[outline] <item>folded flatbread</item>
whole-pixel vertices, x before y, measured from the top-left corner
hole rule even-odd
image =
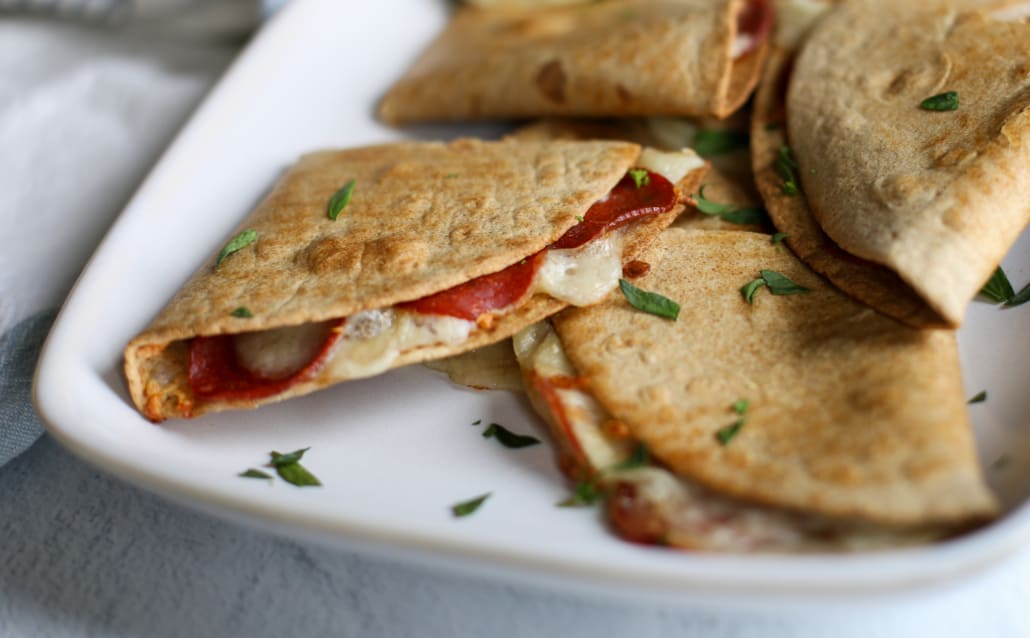
[[[827,14],[814,26],[792,67],[785,59],[774,60],[757,106],[753,140],[757,179],[775,222],[791,217],[797,226],[809,214],[834,247],[810,232],[791,233],[791,247],[845,290],[887,313],[915,324],[960,325],[967,303],[975,296],[1030,219],[1030,24],[1001,21],[982,11],[872,0],[845,3]],[[776,119],[776,88],[787,80],[785,120],[801,193],[789,197],[780,192],[784,179],[775,170],[780,151],[773,139],[759,139]],[[957,110],[927,110],[923,101],[950,92],[957,94]],[[828,267],[842,252],[854,257],[858,266]]]
[[[772,15],[767,0],[611,0],[570,7],[459,9],[445,31],[431,44],[405,76],[391,88],[378,108],[380,117],[389,123],[477,118],[519,118],[545,116],[715,115],[724,118],[744,103],[758,79]]]
[[[561,448],[561,465],[576,481],[593,481],[608,493],[609,518],[618,532],[630,540],[720,551],[798,551],[859,549],[909,544],[938,538],[994,516],[998,506],[983,481],[966,412],[954,332],[914,330],[844,296],[763,234],[733,231],[672,230],[667,230],[641,258],[651,269],[633,284],[677,301],[682,307],[676,321],[639,311],[617,292],[601,305],[563,311],[547,322],[520,332],[514,339],[532,402],[551,425]],[[809,292],[773,295],[771,285],[760,287],[749,304],[739,289],[764,271],[775,271]],[[639,443],[643,443],[652,461],[641,462]]]
[[[255,406],[310,392],[341,380],[374,375],[392,367],[453,354],[495,342],[571,303],[594,303],[615,286],[623,264],[672,221],[682,207],[675,185],[640,162],[640,146],[622,142],[488,142],[461,140],[450,143],[403,143],[309,154],[292,167],[246,220],[218,256],[202,267],[158,316],[125,350],[125,369],[132,399],[147,418],[193,417],[214,410]],[[327,214],[328,201],[336,199],[338,217]],[[339,209],[345,185],[349,185],[349,201]],[[703,173],[704,163],[697,159],[692,168]]]

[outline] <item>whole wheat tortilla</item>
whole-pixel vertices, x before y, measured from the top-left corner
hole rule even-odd
[[[637,144],[595,141],[488,142],[461,140],[450,143],[401,143],[306,155],[290,170],[238,229],[255,229],[258,239],[217,266],[210,259],[125,351],[125,370],[134,403],[150,420],[192,416],[229,407],[248,407],[310,392],[343,379],[328,376],[328,365],[320,374],[275,397],[253,400],[199,402],[194,398],[186,376],[187,342],[191,337],[261,330],[326,320],[425,296],[506,267],[546,247],[578,222],[577,218],[621,180],[640,152]],[[490,326],[475,330],[461,346],[433,346],[402,353],[393,366],[444,356],[495,342],[563,308],[566,304],[541,293]],[[639,220],[626,228],[623,253],[628,260],[674,219],[681,206],[666,213]],[[325,207],[332,194],[351,178],[356,182],[351,201],[335,221],[328,219]],[[254,315],[241,320],[230,313],[242,305]]]
[[[745,0],[610,0],[577,6],[546,8],[460,8],[445,31],[434,41],[402,79],[391,88],[380,105],[379,114],[384,121],[395,123],[425,120],[538,117],[548,115],[606,116],[653,115],[729,115],[744,102],[757,81],[766,44],[734,61],[730,52],[736,32],[736,17],[745,6]]]
[[[841,249],[823,231],[814,217],[804,193],[789,195],[782,190],[784,179],[777,170],[776,165],[780,149],[788,145],[784,104],[785,94],[793,59],[790,51],[774,47],[771,51],[755,98],[751,134],[751,153],[756,186],[777,229],[786,235],[785,242],[794,253],[811,268],[827,278],[842,291],[883,313],[916,327],[948,327],[950,323],[929,307],[923,299],[893,271],[884,266],[856,257]]]
[[[794,65],[787,97],[788,134],[800,168],[801,182],[812,213],[825,233],[847,252],[892,269],[949,324],[960,325],[967,303],[975,296],[1030,219],[1030,24],[993,20],[984,12],[943,7],[923,9],[887,0],[857,0],[828,13],[812,30]],[[959,93],[959,110],[940,112],[920,109],[922,100],[949,90]]]
[[[992,517],[998,508],[981,475],[967,416],[954,332],[913,329],[881,315],[841,294],[763,234],[669,229],[643,258],[653,265],[648,274],[633,283],[681,303],[679,318],[675,322],[636,310],[617,293],[595,307],[566,310],[552,319],[568,356],[598,401],[670,469],[719,493],[760,504],[887,525],[957,525]],[[739,287],[758,277],[762,268],[776,271],[811,290],[805,294],[775,296],[765,287],[756,293],[753,304],[745,303]],[[745,425],[728,444],[722,445],[715,434],[739,417],[731,406],[740,399],[749,400]]]

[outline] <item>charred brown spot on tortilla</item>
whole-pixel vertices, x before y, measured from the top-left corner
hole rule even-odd
[[[335,236],[330,236],[311,244],[303,254],[303,258],[306,262],[308,269],[314,273],[320,275],[336,272],[354,272],[360,267],[362,252],[361,245],[352,243]]]
[[[623,266],[623,276],[630,279],[635,279],[644,276],[649,272],[651,267],[649,263],[639,260],[632,260]]]
[[[634,99],[633,95],[627,88],[620,84],[616,84],[616,93],[619,100],[621,104],[628,105],[632,103]]]
[[[564,104],[566,100],[565,90],[566,86],[566,77],[564,69],[560,60],[552,60],[541,67],[536,79],[536,83],[540,91],[547,99],[558,104]]]

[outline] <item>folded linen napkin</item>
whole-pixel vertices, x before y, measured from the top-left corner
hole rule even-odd
[[[84,9],[106,4],[96,1],[41,2],[0,0],[0,16],[19,9],[60,8],[62,20],[20,14],[0,23],[0,192],[0,466],[27,448],[42,432],[30,400],[31,380],[39,350],[60,303],[104,233],[175,132],[238,49],[238,38],[225,37],[231,32],[240,34],[253,28],[258,0],[226,0],[215,3],[185,3],[180,0],[112,1],[108,5],[130,5],[156,28],[163,5],[174,32],[140,31],[141,22],[128,20],[129,27],[99,25],[97,17]],[[186,30],[181,14],[186,4],[203,14],[195,5],[233,5],[237,21],[236,29]],[[77,4],[88,25],[72,21]]]

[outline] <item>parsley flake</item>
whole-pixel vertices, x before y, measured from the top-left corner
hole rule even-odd
[[[614,470],[629,470],[647,466],[650,462],[650,455],[646,444],[640,443],[634,450],[631,455],[611,468]]]
[[[761,287],[765,285],[765,281],[761,278],[757,278],[740,287],[740,292],[747,303],[752,304],[754,296]]]
[[[777,295],[790,295],[810,292],[809,288],[797,284],[782,274],[775,271],[762,269],[760,272],[762,278],[772,294]]]
[[[482,421],[481,419],[477,419],[477,420],[471,423],[471,425],[476,426],[480,425]]]
[[[574,486],[572,495],[557,504],[560,507],[584,507],[594,505],[603,494],[603,492],[599,487],[596,482],[592,480],[586,481],[578,481]]]
[[[488,427],[481,435],[485,438],[494,438],[506,448],[514,449],[518,449],[539,444],[540,440],[535,437],[528,435],[521,435],[513,432],[501,425],[496,423],[491,423]]]
[[[789,237],[789,233],[780,232],[776,232],[771,236],[771,241],[775,246],[783,242],[783,240]]]
[[[650,178],[647,169],[629,169],[628,174],[633,180],[637,189],[649,184]]]
[[[933,111],[954,111],[959,109],[959,97],[957,91],[948,91],[927,98],[920,103],[920,108],[924,110]]]
[[[987,399],[987,390],[982,390],[967,401],[968,404],[975,404],[985,402]]]
[[[781,185],[781,191],[788,196],[794,196],[801,192],[800,181],[797,173],[799,166],[789,146],[783,145],[779,150],[775,165],[777,172],[783,181]]]
[[[268,479],[269,480],[273,479],[272,475],[257,469],[250,468],[245,471],[238,474],[239,477],[250,478]]]
[[[740,415],[744,415],[747,411],[749,406],[749,399],[743,398],[734,402],[731,406],[734,412]]]
[[[731,204],[720,204],[707,199],[703,193],[707,185],[703,185],[694,201],[695,207],[702,213],[709,216],[717,216],[730,223],[741,224],[761,224],[767,220],[767,213],[762,208],[739,208]]]
[[[576,218],[578,222],[582,223],[584,221],[584,217],[580,215],[578,215],[574,218]]]
[[[997,303],[1005,303],[1015,295],[1012,285],[1003,269],[999,266],[994,272],[990,278],[980,291],[981,295]]]
[[[741,418],[729,425],[723,427],[716,431],[715,436],[719,443],[723,446],[725,446],[737,436],[745,424],[745,419]]]
[[[330,197],[328,204],[327,211],[328,218],[335,221],[343,210],[351,200],[355,187],[355,180],[351,179]]]
[[[493,493],[488,492],[471,499],[455,504],[450,508],[454,517],[462,517],[467,516],[475,512]]]
[[[243,306],[240,306],[230,312],[231,316],[239,318],[249,318],[253,317],[252,312],[247,308]]]
[[[269,466],[274,467],[278,475],[284,480],[298,487],[313,486],[321,486],[319,479],[309,472],[299,461],[310,448],[303,448],[290,453],[284,454],[275,451],[271,451]]]
[[[224,259],[234,253],[252,244],[258,238],[258,233],[252,229],[246,229],[236,235],[226,243],[219,253],[216,259],[215,268],[217,269]]]
[[[619,284],[620,288],[628,302],[635,308],[644,312],[675,321],[678,317],[680,310],[679,304],[657,293],[642,290],[625,279],[619,278]]]

